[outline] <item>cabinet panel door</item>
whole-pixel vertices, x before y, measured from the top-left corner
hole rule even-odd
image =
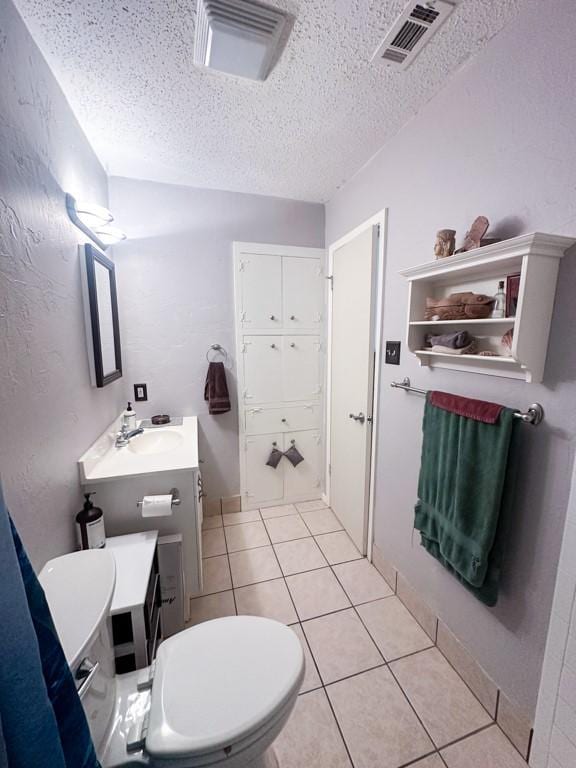
[[[319,397],[320,391],[320,341],[318,336],[285,336],[282,360],[283,366],[282,372],[284,400],[290,401],[306,400]]]
[[[320,260],[294,257],[282,257],[284,325],[287,330],[309,329],[317,329],[321,323],[324,289],[324,283]]]
[[[320,433],[315,430],[311,431],[288,433],[284,435],[284,450],[288,450],[293,440],[295,446],[305,459],[294,468],[287,458],[282,459],[285,475],[285,493],[287,497],[295,497],[309,495],[313,496],[319,494],[321,485],[320,474]]]
[[[242,351],[244,368],[244,400],[249,403],[278,401],[283,399],[282,390],[282,337],[267,336],[245,336],[243,340],[243,347]]]
[[[246,457],[246,494],[248,503],[281,499],[284,494],[284,469],[285,459],[282,459],[276,470],[265,464],[273,448],[275,442],[279,450],[282,450],[282,434],[277,434],[258,436],[250,436],[245,439]]]
[[[282,281],[281,256],[250,254],[242,254],[238,270],[241,295],[239,324],[241,328],[266,329],[278,329],[282,327]]]

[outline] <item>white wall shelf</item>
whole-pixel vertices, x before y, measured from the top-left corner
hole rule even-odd
[[[560,259],[576,241],[572,238],[544,233],[531,233],[471,251],[406,269],[399,273],[409,280],[407,344],[410,351],[417,356],[421,365],[521,379],[527,382],[540,382],[543,376]],[[424,319],[426,297],[442,298],[456,292],[469,291],[491,295],[495,294],[500,280],[515,274],[521,274],[516,317],[458,320],[432,321]],[[486,356],[475,354],[453,355],[425,349],[425,335],[435,328],[441,333],[461,328],[467,330],[477,339],[479,350],[492,350],[496,355]],[[511,351],[508,356],[501,343],[501,338],[510,328],[514,331]]]

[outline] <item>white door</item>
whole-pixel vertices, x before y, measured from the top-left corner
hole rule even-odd
[[[336,515],[360,551],[366,554],[370,474],[374,364],[374,341],[375,289],[373,277],[375,273],[378,241],[378,226],[371,226],[334,251],[332,271],[331,376],[330,431],[330,503]]]
[[[324,282],[320,260],[295,257],[282,257],[284,324],[288,331],[318,329],[322,319],[321,314],[322,298],[324,287]]]
[[[277,468],[270,467],[265,463],[274,447],[282,451],[283,443],[283,434],[271,434],[269,435],[257,435],[246,437],[245,444],[246,488],[245,492],[248,508],[260,501],[281,500],[284,495],[284,469],[283,464],[286,460],[282,459]]]
[[[257,336],[244,336],[242,351],[244,370],[244,400],[247,404],[282,401],[282,337],[267,335]]]
[[[283,343],[282,365],[283,397],[285,401],[296,401],[313,399],[318,397],[320,393],[320,340],[318,336],[293,335],[295,336],[284,336]]]
[[[282,269],[280,256],[256,254],[244,254],[238,265],[238,272],[240,292],[240,327],[246,329],[280,329],[282,325]]]

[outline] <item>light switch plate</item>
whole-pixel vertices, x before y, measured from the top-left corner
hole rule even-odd
[[[134,400],[137,402],[143,402],[148,400],[147,393],[147,385],[144,383],[140,383],[138,384],[134,384]]]
[[[400,357],[401,341],[386,341],[385,354],[385,360],[386,364],[400,365]]]

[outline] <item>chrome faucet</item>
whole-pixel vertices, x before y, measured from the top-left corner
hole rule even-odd
[[[144,432],[144,429],[141,427],[132,430],[128,430],[127,424],[123,424],[120,431],[117,434],[115,444],[116,447],[123,447],[129,444],[129,441],[135,436]]]

